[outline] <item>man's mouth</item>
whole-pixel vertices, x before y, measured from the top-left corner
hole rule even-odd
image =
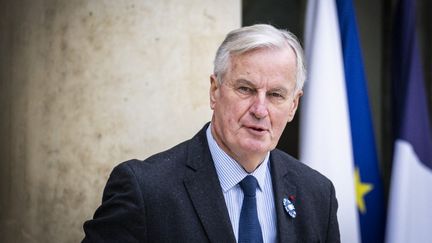
[[[256,131],[264,131],[264,129],[260,128],[256,128],[252,127],[250,128]]]
[[[247,129],[255,133],[263,133],[267,131],[269,130],[264,127],[256,126],[246,126]]]

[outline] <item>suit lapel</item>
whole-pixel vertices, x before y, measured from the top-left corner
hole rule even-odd
[[[218,178],[210,153],[205,136],[205,129],[208,127],[206,126],[189,142],[187,168],[184,184],[188,193],[199,218],[210,241],[211,242],[235,242],[235,237],[233,233],[231,224],[220,184]]]
[[[285,210],[283,204],[283,199],[287,198],[291,200],[295,206],[296,187],[295,178],[295,174],[290,171],[287,163],[281,159],[275,151],[273,151],[270,158],[271,160],[271,167],[272,181],[275,200],[275,204],[277,217],[277,231],[279,242],[296,242],[296,219],[289,216],[289,214]]]

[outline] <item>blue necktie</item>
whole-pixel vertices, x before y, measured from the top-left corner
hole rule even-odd
[[[261,229],[258,218],[256,202],[256,195],[257,181],[255,177],[248,175],[240,182],[240,186],[243,190],[244,196],[242,207],[240,215],[239,226],[239,230],[238,243],[262,243],[263,241]]]

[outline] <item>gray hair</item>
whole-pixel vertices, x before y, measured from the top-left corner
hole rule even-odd
[[[244,27],[231,31],[226,37],[222,44],[218,48],[214,62],[214,73],[219,83],[223,83],[223,77],[226,73],[230,64],[230,59],[231,55],[236,54],[236,55],[245,53],[256,49],[267,48],[274,48],[279,49],[286,48],[288,46],[292,48],[296,56],[296,90],[302,90],[304,82],[306,78],[306,69],[304,63],[304,55],[303,50],[296,36],[290,32],[286,30],[277,29],[271,25],[263,24],[255,25]]]

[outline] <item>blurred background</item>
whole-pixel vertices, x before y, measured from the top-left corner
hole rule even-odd
[[[128,0],[120,1],[98,0],[0,0],[0,107],[1,111],[0,130],[0,242],[79,242],[84,235],[81,224],[90,218],[101,201],[102,191],[111,170],[118,163],[133,158],[144,159],[150,155],[169,148],[194,135],[211,117],[208,94],[209,82],[214,54],[227,32],[244,25],[267,23],[290,30],[303,40],[307,1],[295,0],[193,0],[173,1]],[[354,4],[363,56],[378,155],[380,174],[383,179],[385,198],[388,198],[393,152],[393,131],[390,126],[392,113],[390,66],[392,31],[396,0],[354,0]],[[432,106],[432,38],[431,1],[417,0],[417,22],[429,110]],[[297,157],[299,153],[299,114],[287,127],[278,147]]]

